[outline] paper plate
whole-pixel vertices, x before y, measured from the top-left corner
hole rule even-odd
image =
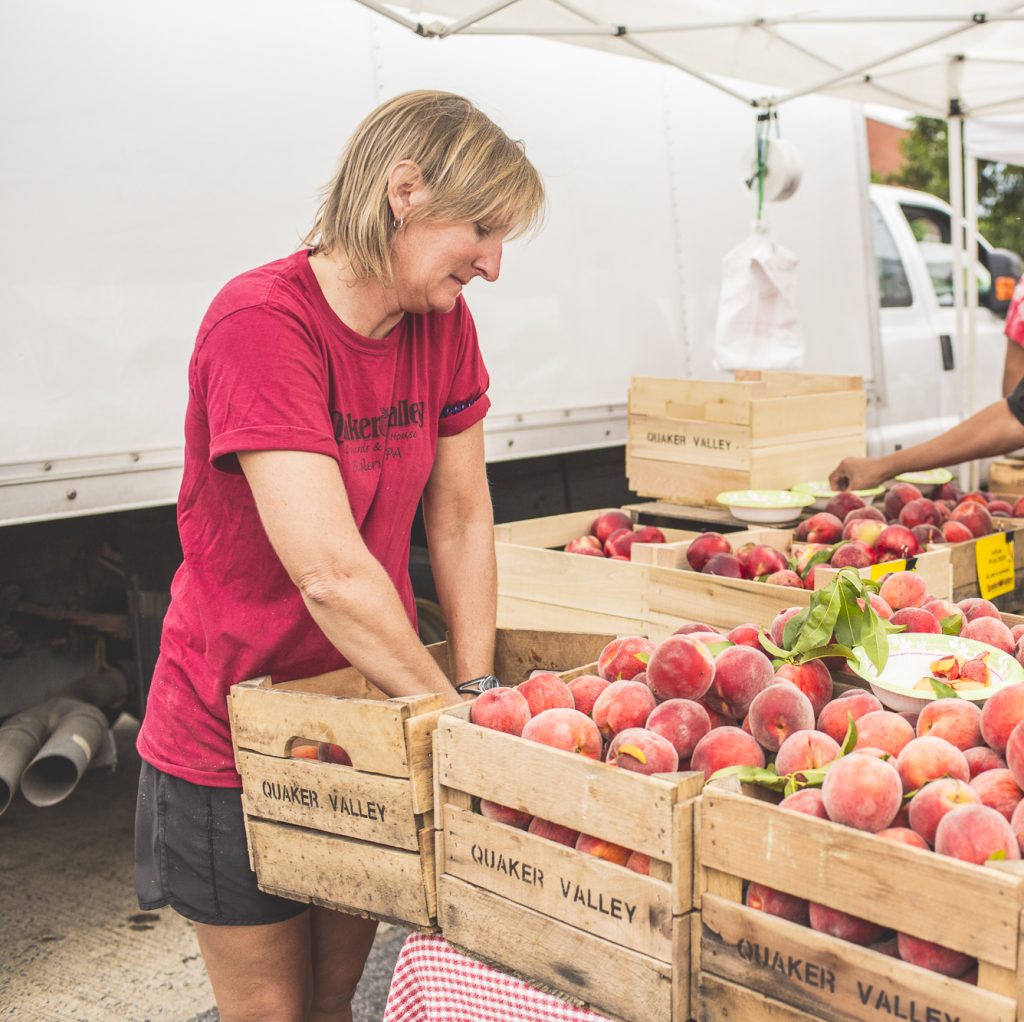
[[[911,633],[889,634],[889,658],[880,676],[862,649],[856,649],[858,671],[869,683],[875,695],[886,707],[895,711],[918,711],[937,697],[933,691],[914,690],[914,685],[923,677],[931,675],[930,664],[943,656],[956,655],[968,660],[986,652],[991,684],[984,689],[958,692],[960,698],[981,705],[1000,688],[1024,681],[1024,669],[1014,657],[985,643],[950,635]]]
[[[782,490],[746,490],[722,492],[716,497],[717,502],[729,508],[731,514],[740,521],[759,524],[777,524],[795,521],[803,509],[814,503],[814,498],[808,494]]]
[[[940,486],[952,481],[954,477],[952,472],[944,467],[928,471],[903,473],[895,477],[896,481],[907,483],[919,486]]]
[[[840,492],[831,489],[827,480],[818,480],[796,484],[790,488],[794,492],[810,494],[814,499],[813,506],[815,510],[824,510],[828,502]],[[862,498],[866,504],[871,504],[874,498],[881,495],[886,491],[882,485],[873,488],[851,491],[857,496]]]

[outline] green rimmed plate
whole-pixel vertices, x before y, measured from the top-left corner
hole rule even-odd
[[[792,522],[799,518],[800,511],[814,503],[814,499],[810,494],[781,490],[744,490],[742,491],[727,491],[719,494],[716,499],[718,503],[729,508],[731,514],[740,521],[757,524],[779,524]]]
[[[945,468],[938,468],[933,470],[918,472],[903,473],[896,476],[896,481],[907,483],[919,486],[940,486],[951,482],[954,477],[952,472]]]
[[[930,676],[930,664],[939,657],[954,655],[969,659],[988,652],[987,662],[990,672],[991,684],[984,689],[958,692],[959,697],[980,705],[1001,688],[1024,681],[1024,669],[1014,657],[985,643],[952,635],[925,633],[896,633],[888,635],[889,658],[880,676],[861,648],[856,649],[858,673],[869,683],[875,695],[886,707],[895,711],[918,711],[937,697],[932,691],[914,690],[914,685],[923,677]]]

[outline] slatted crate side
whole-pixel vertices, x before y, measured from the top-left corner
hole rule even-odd
[[[858,983],[903,990],[905,998],[937,987],[940,976],[865,948],[861,949],[793,923],[779,928],[776,920],[741,905],[743,881],[753,881],[974,956],[979,959],[979,984],[985,1009],[1000,1008],[999,997],[1017,997],[1017,975],[1022,944],[1021,911],[1024,904],[1024,866],[1018,862],[979,866],[898,844],[830,822],[787,811],[729,789],[736,786],[718,781],[706,787],[701,801],[698,845],[702,922],[701,968],[735,981],[751,971],[750,985],[805,1009],[811,1003],[828,1012],[843,1010],[853,1013],[828,1017],[875,1018],[875,1006],[853,1010],[863,992]],[[774,951],[818,960],[828,954],[829,982],[773,977]],[[766,964],[750,948],[755,933],[765,933],[765,945],[773,951]],[[943,988],[958,1008],[958,995],[975,989],[958,981],[943,980]],[[949,892],[956,891],[956,911],[950,911]]]
[[[290,899],[371,917],[424,931],[436,930],[437,898],[434,877],[433,829],[425,828],[418,834],[418,850],[410,851],[261,819],[246,814],[246,826],[250,858],[261,890]]]
[[[630,488],[641,497],[704,506],[716,506],[716,497],[721,492],[751,488],[750,473],[742,470],[716,468],[709,466],[683,466],[676,463],[638,457],[627,448],[626,461],[626,473]]]
[[[495,542],[546,549],[561,549],[570,541],[589,534],[595,520],[601,515],[614,512],[621,512],[631,518],[635,527],[639,515],[627,508],[605,508],[496,524],[494,528]],[[662,529],[668,542],[686,541],[696,537],[699,533],[688,530]]]
[[[767,385],[760,382],[710,381],[640,377],[632,377],[628,395],[628,412],[630,416],[664,417],[720,424],[750,425],[752,400],[767,395]]]
[[[953,577],[953,599],[957,601],[967,598],[980,596],[976,548],[978,539],[949,545]],[[995,518],[994,523],[997,530],[1012,539],[1014,546],[1014,571],[1015,591],[996,598],[997,605],[1009,607],[1021,604],[1024,591],[1024,520],[1017,519]]]
[[[842,390],[829,393],[815,393],[795,400],[790,396],[767,397],[753,402],[751,424],[752,444],[754,448],[776,446],[785,441],[803,442],[807,440],[846,437],[864,437],[866,422],[866,396],[863,390]]]
[[[694,977],[695,1022],[783,1022],[820,1022],[819,1014],[809,1014],[778,1001],[768,998],[750,988],[722,980],[708,973],[700,973]]]
[[[762,384],[765,397],[782,397],[791,398],[803,395],[840,391],[863,391],[863,377],[858,375],[842,374],[827,374],[770,370],[734,370],[733,374],[735,381]]]
[[[534,601],[527,598],[511,597],[498,592],[497,621],[500,627],[513,628],[534,628],[542,626],[567,633],[601,631],[616,635],[633,634],[645,634],[645,621],[641,616],[629,617],[619,616]]]

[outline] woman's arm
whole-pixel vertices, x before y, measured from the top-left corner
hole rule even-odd
[[[492,508],[486,474],[482,421],[454,436],[440,438],[434,466],[424,494],[423,506],[432,570],[441,605],[453,644],[455,677],[459,682],[493,672],[497,590]]]
[[[999,400],[986,407],[968,419],[932,440],[876,458],[847,458],[829,475],[830,484],[834,490],[869,488],[904,472],[927,470],[1007,453],[1024,446],[1024,426],[1011,411],[1006,400]]]
[[[392,697],[437,692],[449,706],[462,702],[413,630],[400,598],[385,570],[368,550],[356,526],[336,462],[325,455],[294,451],[239,452],[238,459],[253,493],[263,526],[282,564],[301,593],[308,610],[329,640],[363,675]]]
[[[1003,396],[1007,398],[1024,378],[1024,346],[1007,336],[1002,389]]]

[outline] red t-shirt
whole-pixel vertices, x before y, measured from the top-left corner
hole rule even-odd
[[[308,252],[302,251],[237,277],[218,294],[203,320],[190,364],[184,471],[177,513],[184,560],[174,579],[146,713],[137,743],[141,757],[163,771],[194,783],[222,787],[241,785],[233,764],[227,708],[228,688],[237,682],[269,673],[277,682],[320,674],[348,664],[315,624],[266,536],[235,452],[254,450],[295,450],[320,453],[336,459],[362,539],[393,580],[412,622],[416,612],[408,569],[411,526],[434,460],[438,439],[467,429],[486,415],[488,381],[471,316],[461,296],[450,314],[406,315],[387,337],[375,341],[351,331],[330,308],[308,263]]]

